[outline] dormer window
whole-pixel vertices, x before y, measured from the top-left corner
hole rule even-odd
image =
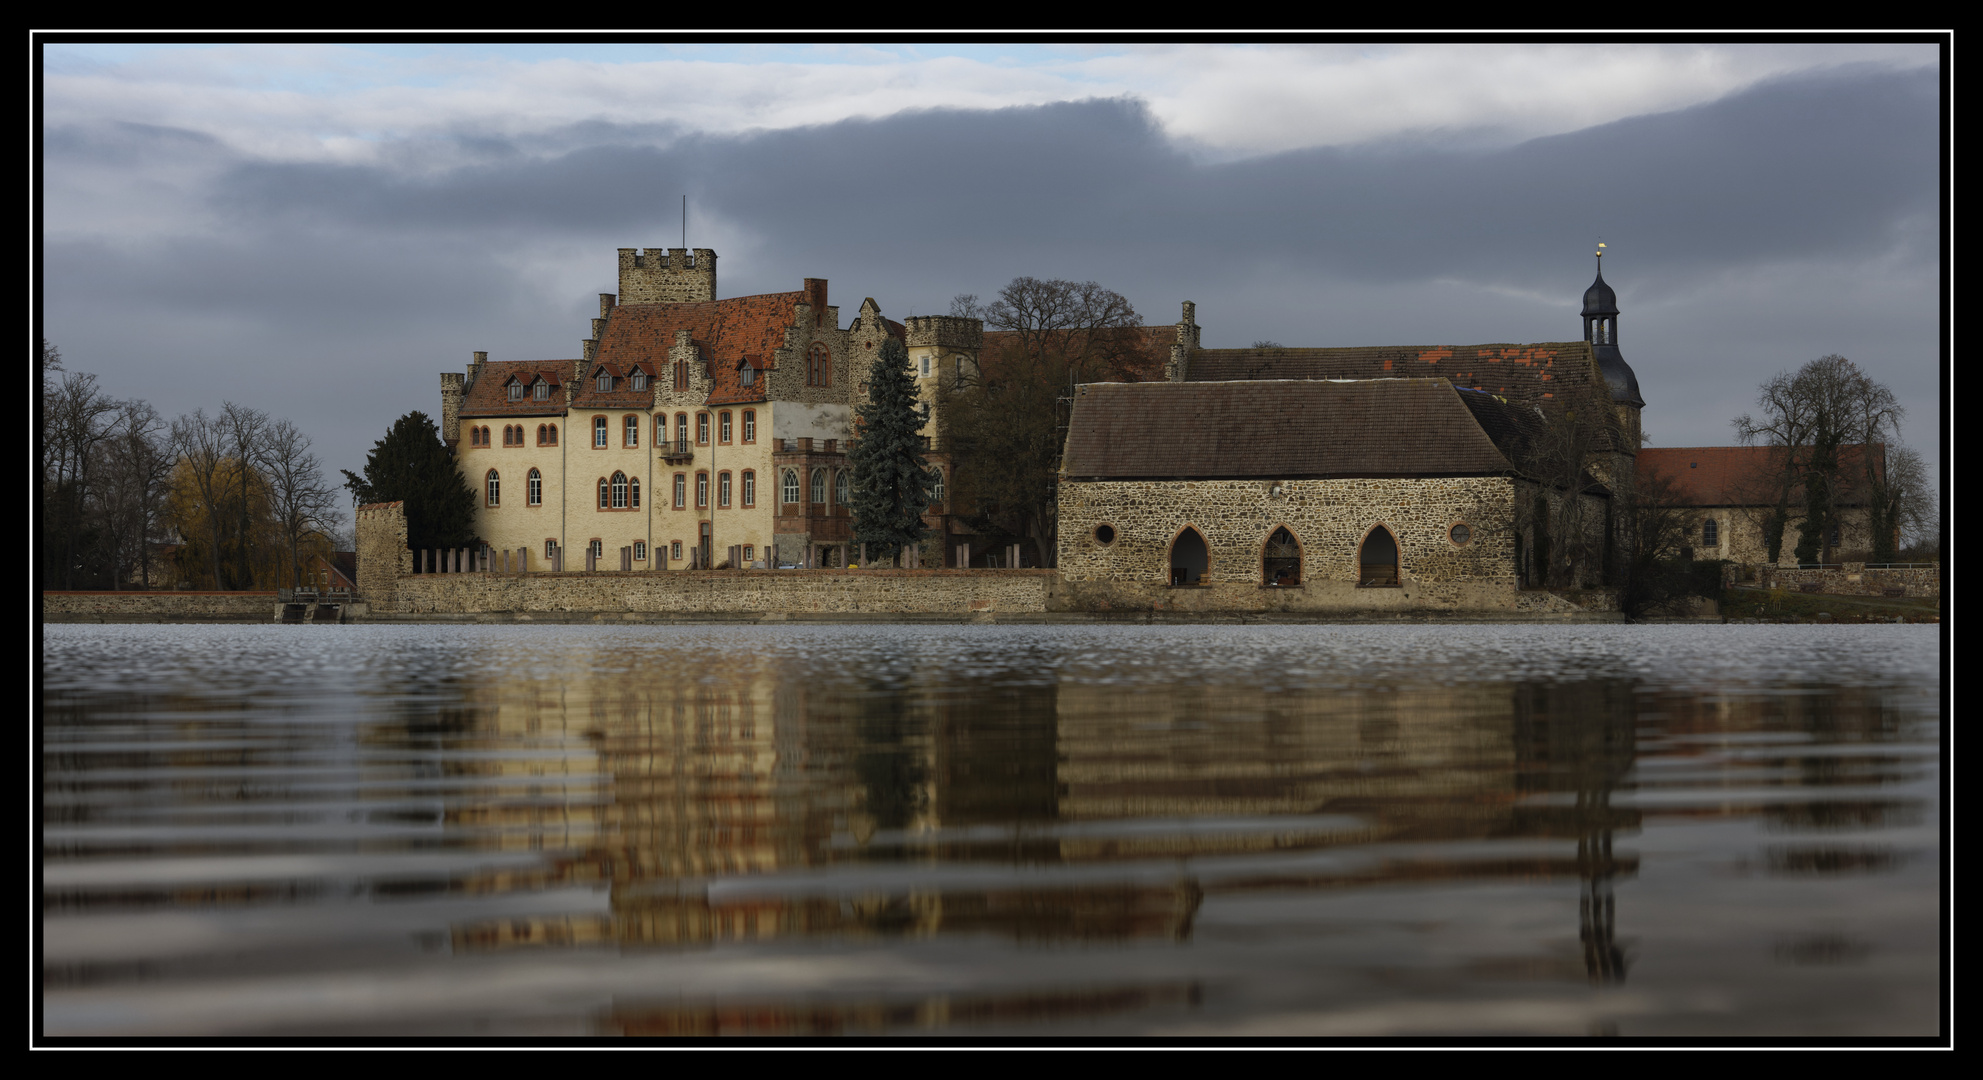
[[[608,372],[602,371],[597,375],[596,384],[597,390],[601,392],[610,392],[613,388],[613,376]]]
[[[647,389],[647,375],[643,370],[636,369],[631,376],[631,386],[634,391],[643,391]]]
[[[550,383],[541,379],[533,385],[533,396],[535,401],[548,401],[550,398]]]
[[[740,385],[747,387],[754,385],[755,379],[755,368],[747,363],[740,370],[739,377]]]
[[[523,386],[520,382],[512,381],[508,386],[508,400],[513,401],[521,401],[523,398]]]

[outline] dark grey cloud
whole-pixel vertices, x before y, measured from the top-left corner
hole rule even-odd
[[[76,366],[179,412],[239,390],[274,411],[287,395],[313,395],[312,428],[336,465],[352,468],[393,415],[436,406],[435,372],[459,368],[472,348],[518,358],[573,356],[596,292],[614,289],[612,248],[678,244],[678,197],[689,194],[691,243],[719,249],[724,296],[795,288],[803,276],[827,276],[843,306],[872,294],[891,315],[944,310],[955,292],[990,293],[1017,274],[1098,280],[1129,295],[1152,321],[1171,322],[1179,300],[1195,300],[1210,344],[1454,343],[1572,339],[1597,237],[1610,243],[1607,276],[1620,291],[1624,348],[1648,397],[1647,427],[1663,445],[1721,442],[1763,378],[1830,351],[1855,355],[1901,392],[1916,415],[1912,438],[1929,450],[1937,440],[1940,127],[1938,73],[1841,69],[1758,86],[1710,104],[1495,149],[1409,142],[1208,164],[1175,147],[1136,101],[1093,101],[990,111],[930,111],[744,136],[686,135],[670,127],[585,124],[525,142],[465,134],[451,147],[393,147],[383,166],[276,164],[235,157],[205,135],[120,124],[50,131],[45,143],[50,186],[71,175],[103,180],[157,161],[203,157],[210,175],[181,191],[199,222],[133,239],[60,238],[45,248],[47,332]],[[406,163],[446,159],[470,164],[414,169]],[[51,236],[77,236],[51,217]]]

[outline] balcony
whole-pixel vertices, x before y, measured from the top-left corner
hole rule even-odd
[[[665,461],[671,463],[685,463],[693,459],[694,453],[693,444],[685,438],[670,441],[665,439],[657,445],[657,453]]]

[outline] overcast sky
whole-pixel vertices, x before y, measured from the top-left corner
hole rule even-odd
[[[1756,45],[772,46],[44,45],[42,328],[70,369],[96,373],[112,394],[147,398],[168,416],[232,400],[296,419],[331,468],[359,469],[372,443],[405,411],[439,412],[438,372],[463,369],[475,349],[498,360],[576,357],[601,293],[616,290],[615,248],[681,245],[681,196],[688,196],[688,244],[718,251],[720,296],[794,290],[806,276],[827,278],[845,322],[868,295],[891,317],[945,312],[956,293],[993,294],[1016,275],[1094,280],[1127,295],[1149,323],[1175,323],[1181,300],[1194,300],[1207,347],[1574,341],[1598,240],[1620,302],[1620,349],[1639,377],[1652,446],[1726,445],[1761,381],[1830,352],[1849,356],[1895,390],[1909,410],[1906,440],[1940,463],[1941,54],[1933,44]]]

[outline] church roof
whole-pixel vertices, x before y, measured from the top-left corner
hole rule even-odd
[[[1547,407],[1575,400],[1594,391],[1613,396],[1592,345],[1584,341],[1523,344],[1489,344],[1458,346],[1382,346],[1303,348],[1198,349],[1190,355],[1187,372],[1188,382],[1275,379],[1393,379],[1401,377],[1435,377],[1450,381],[1455,387],[1479,390],[1523,403]],[[1611,448],[1623,439],[1607,425],[1604,448]]]
[[[1258,380],[1223,382],[1088,384],[1077,388],[1062,470],[1069,479],[1381,477],[1497,475],[1516,473],[1515,466],[1459,392],[1444,379],[1413,378],[1356,381]],[[1510,433],[1519,425],[1508,402],[1479,406],[1493,424]]]
[[[1619,314],[1614,290],[1603,280],[1600,268],[1593,283],[1584,294],[1582,316],[1607,316]]]

